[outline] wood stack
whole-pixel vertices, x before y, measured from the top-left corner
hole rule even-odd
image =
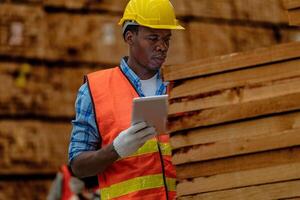
[[[46,199],[49,186],[60,166],[67,162],[68,145],[71,127],[70,121],[74,118],[74,103],[78,89],[82,83],[82,76],[90,72],[118,65],[121,57],[127,54],[127,48],[121,36],[121,28],[116,23],[121,16],[127,0],[0,0],[0,80],[4,83],[0,86],[0,199],[16,199],[33,200]],[[288,21],[285,15],[281,0],[171,0],[181,24],[185,27],[186,31],[174,31],[171,40],[167,64],[182,64],[189,60],[247,50],[259,47],[297,40],[299,36],[299,30],[287,26]]]
[[[41,63],[34,63],[32,64],[24,63],[0,62],[0,79],[4,82],[0,86],[0,114],[1,112],[0,130],[0,199],[6,199],[45,200],[52,180],[62,164],[67,163],[68,147],[71,129],[71,124],[70,122],[74,115],[74,103],[77,91],[82,82],[82,75],[96,69],[86,66],[76,67],[74,68],[58,65],[48,67]]]
[[[21,57],[39,59],[52,62],[61,61],[87,63],[93,63],[100,66],[103,65],[107,67],[111,66],[118,65],[122,56],[127,55],[127,46],[122,37],[121,28],[117,23],[121,16],[113,12],[116,7],[116,1],[96,3],[92,4],[83,4],[84,1],[55,1],[47,0],[43,5],[35,4],[30,6],[21,4],[15,4],[5,3],[0,5],[0,54],[5,56],[14,57]],[[189,53],[187,46],[187,32],[182,31],[173,34],[173,40],[174,44],[170,48],[170,55],[168,59],[169,64],[181,63],[187,60]],[[99,8],[113,9],[109,12],[93,11],[93,8],[101,9]],[[88,15],[84,9],[90,9]],[[119,5],[118,9],[125,9]],[[79,7],[77,10],[69,10]],[[122,1],[124,5],[128,2]],[[68,10],[61,10],[62,9],[70,9]]]
[[[172,161],[176,167],[178,179],[177,191],[179,199],[282,199],[300,197],[300,67],[300,43],[289,43],[270,47],[257,49],[253,51],[214,57],[181,65],[165,67],[163,71],[165,79],[170,82],[169,101],[169,129],[173,151]]]
[[[289,24],[292,25],[294,25],[299,26],[300,24],[300,0],[284,0],[285,7],[288,11]]]

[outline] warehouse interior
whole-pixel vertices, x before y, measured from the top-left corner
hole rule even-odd
[[[300,24],[300,2],[285,0],[170,0],[175,8],[176,15],[186,30],[173,32],[167,59],[162,71],[165,79],[172,85],[170,92],[169,107],[169,122],[173,160],[178,175],[177,192],[177,199],[300,199],[300,192],[300,136],[300,67],[300,28],[294,25]],[[33,200],[46,200],[52,182],[61,166],[68,162],[68,148],[72,126],[71,122],[75,114],[74,105],[77,92],[83,81],[83,76],[97,70],[110,68],[119,65],[120,59],[127,54],[127,46],[122,37],[121,28],[118,24],[128,0],[0,0],[0,94],[0,200],[16,199]]]

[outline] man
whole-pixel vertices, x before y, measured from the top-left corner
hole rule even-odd
[[[87,82],[80,88],[76,102],[76,118],[73,122],[73,128],[69,152],[69,159],[73,172],[80,177],[98,175],[101,195],[101,199],[151,199],[175,199],[175,171],[171,161],[171,153],[168,135],[157,136],[154,128],[143,122],[130,126],[132,99],[139,96],[161,95],[166,93],[166,84],[162,81],[159,71],[166,58],[171,36],[171,29],[184,29],[176,20],[173,8],[169,0],[130,0],[125,10],[123,17],[119,23],[123,28],[123,37],[129,48],[129,56],[122,59],[119,67],[89,74],[86,78]]]

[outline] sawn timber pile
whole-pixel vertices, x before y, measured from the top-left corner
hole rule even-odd
[[[171,138],[173,164],[176,166],[178,180],[177,189],[178,199],[279,199],[300,197],[300,97],[300,43],[296,42],[257,49],[253,51],[232,54],[194,61],[183,65],[168,66],[163,68],[164,79],[170,82],[168,127]]]
[[[290,25],[299,26],[300,24],[300,0],[284,0],[284,5],[285,7],[288,11],[288,17],[289,23]]]

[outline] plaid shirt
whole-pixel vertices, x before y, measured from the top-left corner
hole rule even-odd
[[[99,149],[101,143],[101,139],[97,129],[93,107],[89,90],[87,83],[84,83],[80,88],[78,92],[77,97],[75,104],[76,114],[76,118],[72,122],[73,127],[71,135],[70,143],[69,148],[69,163],[77,156],[82,152],[95,150]],[[145,96],[142,90],[140,78],[130,69],[126,62],[127,58],[125,57],[121,60],[120,65],[121,69],[128,78],[130,80],[140,96]],[[167,83],[163,82],[158,71],[157,78],[157,88],[156,95],[161,95],[166,93],[166,89]]]

